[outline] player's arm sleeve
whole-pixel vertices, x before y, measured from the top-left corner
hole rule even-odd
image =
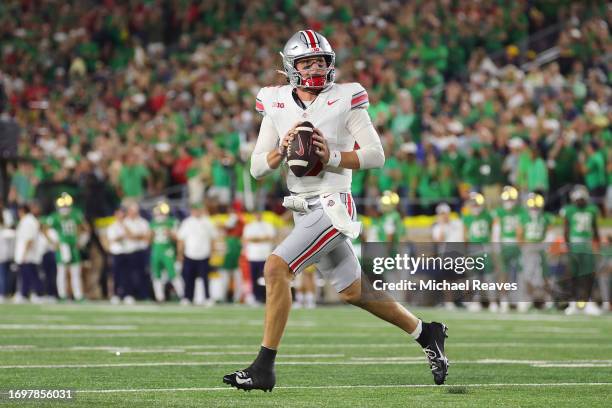
[[[279,137],[271,118],[265,115],[261,124],[255,148],[251,156],[251,166],[250,171],[252,176],[257,179],[260,179],[269,174],[274,170],[268,165],[267,156],[269,152],[276,148]]]
[[[364,169],[379,168],[383,167],[385,160],[385,154],[378,134],[372,122],[366,109],[359,107],[349,111],[347,122],[347,128],[358,144],[360,148],[356,151],[359,161],[360,169]]]

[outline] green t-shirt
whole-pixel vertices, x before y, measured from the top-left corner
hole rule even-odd
[[[390,114],[390,109],[389,105],[385,102],[381,100],[378,103],[372,104],[371,103],[368,109],[368,112],[374,123],[378,120],[378,116],[380,113],[384,117],[388,119]]]
[[[78,231],[79,225],[83,224],[84,220],[82,212],[77,209],[73,209],[66,215],[62,215],[58,212],[55,212],[49,215],[45,221],[48,227],[56,231],[60,243],[67,244],[74,247],[78,245]]]
[[[473,186],[478,186],[482,185],[483,180],[480,167],[483,163],[480,158],[472,156],[468,156],[465,161],[462,168],[461,174],[464,181],[469,184]]]
[[[176,231],[178,227],[178,221],[173,217],[167,217],[166,219],[160,220],[152,219],[150,223],[150,228],[153,234],[152,248],[173,246],[172,233]]]
[[[423,171],[423,167],[419,163],[415,161],[410,162],[406,161],[402,161],[400,164],[400,168],[402,179],[402,183],[407,186],[410,193],[415,193],[418,185],[418,181]]]
[[[145,192],[144,182],[149,177],[149,171],[145,166],[139,164],[131,166],[122,166],[120,171],[119,178],[120,185],[125,197],[130,198],[138,198],[143,196]]]
[[[575,173],[576,175],[575,167],[577,159],[577,154],[575,149],[568,146],[562,147],[557,156],[555,162],[555,166],[553,171],[555,183],[555,186],[559,186],[571,183],[575,181]]]
[[[528,242],[535,243],[544,241],[548,227],[552,224],[552,217],[549,213],[541,212],[534,214],[528,211],[524,211],[521,215],[520,223],[523,229],[523,241]]]
[[[220,160],[214,159],[212,166],[212,177],[213,185],[217,187],[230,187],[231,183],[231,179],[230,172],[227,167],[223,166]]]
[[[605,159],[602,153],[598,151],[589,156],[586,162],[586,166],[587,170],[585,177],[585,183],[588,188],[592,189],[606,185],[606,170]]]
[[[569,225],[569,240],[573,243],[590,243],[594,235],[593,222],[598,216],[598,210],[596,206],[592,204],[588,204],[583,208],[571,204],[564,207],[561,211],[561,216],[566,219]]]
[[[440,162],[445,164],[451,167],[453,174],[460,177],[463,166],[465,162],[465,156],[459,152],[449,152],[447,151],[442,154],[440,158]]]
[[[15,189],[19,197],[27,201],[31,200],[34,196],[35,190],[35,186],[29,177],[20,171],[16,171],[13,175],[11,182],[11,184]]]
[[[549,185],[548,170],[545,161],[541,158],[537,158],[534,160],[532,160],[530,165],[527,170],[527,184],[528,190],[532,191],[536,191],[540,190],[544,191],[548,191]]]
[[[364,190],[365,181],[367,174],[367,170],[353,170],[352,177],[351,192],[353,195],[360,196],[363,194]]]
[[[501,157],[497,153],[491,152],[487,158],[483,158],[479,168],[481,179],[483,185],[490,185],[503,182],[503,172],[501,167],[502,161]]]
[[[397,185],[397,181],[393,179],[392,174],[395,170],[399,170],[400,166],[398,160],[393,156],[386,158],[383,168],[373,170],[373,175],[377,176],[378,182],[378,187],[381,192],[388,190],[394,190]]]
[[[492,222],[492,218],[489,212],[483,210],[483,212],[478,215],[470,214],[463,217],[463,222],[467,230],[467,242],[474,243],[489,243],[491,239]]]
[[[401,137],[407,133],[409,133],[415,125],[417,120],[417,116],[412,113],[403,114],[405,113],[398,113],[391,121],[391,130],[396,139],[397,138]]]
[[[522,189],[527,189],[528,183],[528,176],[529,168],[531,164],[531,158],[528,152],[524,151],[519,157],[517,179],[517,188]]]
[[[521,218],[524,211],[519,205],[515,205],[515,207],[509,210],[502,207],[497,208],[495,211],[495,216],[498,220],[500,225],[500,238],[501,242],[516,242],[517,238],[517,229],[520,224]]]

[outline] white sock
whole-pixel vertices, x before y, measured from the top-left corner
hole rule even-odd
[[[67,266],[65,264],[61,264],[57,263],[57,270],[56,281],[58,297],[61,299],[65,299],[67,295],[66,274],[66,270]]]
[[[75,300],[80,300],[83,298],[83,294],[81,278],[81,264],[74,264],[70,266],[71,284],[73,296]]]
[[[310,308],[315,307],[316,304],[315,295],[313,292],[306,292],[304,296],[304,302],[306,306]]]
[[[236,268],[232,273],[233,281],[233,300],[235,303],[239,303],[242,297],[243,291],[242,272],[240,268]]]
[[[178,297],[182,299],[184,295],[184,291],[183,282],[181,278],[177,276],[172,280],[172,284]]]
[[[420,337],[422,330],[422,322],[419,318],[418,323],[416,329],[411,333],[409,334],[416,340]]]
[[[153,282],[154,296],[155,294],[156,301],[160,302],[164,300],[164,292],[163,283],[161,279],[154,279]]]

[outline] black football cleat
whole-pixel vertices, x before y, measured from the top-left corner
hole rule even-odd
[[[437,322],[433,322],[428,324],[427,330],[426,343],[423,348],[429,362],[434,379],[435,384],[440,385],[444,384],[448,371],[449,362],[444,352],[445,339],[447,338],[447,329],[446,325]]]
[[[251,366],[251,367],[228,374],[223,377],[223,382],[232,386],[233,387],[247,391],[255,389],[259,389],[265,392],[271,392],[275,385],[275,375],[274,370],[264,370]]]

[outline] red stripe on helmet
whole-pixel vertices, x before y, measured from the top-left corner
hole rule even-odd
[[[310,46],[311,48],[315,48],[316,46],[316,37],[313,33],[312,30],[308,30],[304,32],[307,34],[307,35],[310,42]]]

